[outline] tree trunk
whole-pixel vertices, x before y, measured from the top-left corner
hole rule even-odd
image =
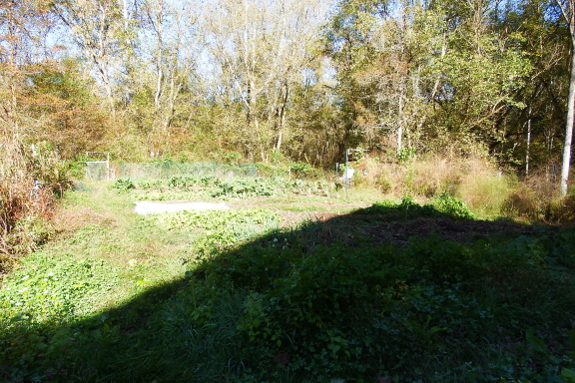
[[[283,138],[283,132],[285,124],[285,117],[287,104],[289,97],[289,89],[287,83],[284,83],[283,89],[284,91],[282,95],[281,105],[279,111],[279,115],[277,140],[275,150],[280,152]]]
[[[527,125],[526,147],[525,169],[525,174],[527,178],[529,176],[529,172],[530,150],[531,141],[532,123],[532,108],[530,105],[529,110]]]
[[[571,149],[573,128],[575,108],[575,43],[572,47],[573,50],[571,56],[570,81],[568,100],[567,122],[566,123],[565,138],[563,152],[563,158],[561,175],[560,186],[560,192],[562,197],[566,197],[568,190],[568,182],[570,169]],[[573,35],[571,39],[575,38]]]

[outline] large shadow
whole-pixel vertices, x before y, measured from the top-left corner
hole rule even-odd
[[[552,356],[569,350],[563,329],[572,329],[574,316],[573,269],[575,265],[571,240],[575,239],[573,227],[521,225],[508,220],[484,221],[457,218],[428,206],[404,205],[378,205],[341,216],[325,215],[320,221],[309,221],[296,229],[274,231],[233,249],[225,249],[197,264],[190,262],[189,271],[179,281],[149,289],[131,301],[78,323],[54,323],[38,328],[26,328],[25,322],[16,330],[0,330],[0,382],[56,381],[149,382],[314,382],[341,379],[370,382],[413,381],[486,381],[499,375],[509,378],[531,371],[545,377]],[[554,351],[536,352],[524,336],[530,329],[550,345]],[[554,367],[564,367],[567,362],[555,360]]]

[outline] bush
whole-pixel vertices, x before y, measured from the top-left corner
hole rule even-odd
[[[545,220],[550,223],[557,224],[571,224],[575,223],[575,195],[570,195],[560,200],[552,201],[548,205],[545,216]]]
[[[538,220],[542,211],[538,197],[530,190],[524,186],[520,186],[518,189],[511,193],[511,194],[503,203],[501,207],[502,213],[508,216],[518,216],[526,218],[530,220]]]
[[[439,212],[444,213],[456,218],[467,219],[474,219],[474,216],[465,203],[461,200],[451,196],[446,192],[445,192],[440,195],[434,200],[434,205]]]
[[[291,165],[289,169],[293,173],[296,178],[305,178],[310,175],[311,175],[314,169],[313,169],[311,165],[305,162],[299,162],[301,163],[296,163]]]

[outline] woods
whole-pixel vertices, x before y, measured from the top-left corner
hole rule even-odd
[[[570,90],[573,41],[573,2],[560,0],[534,1],[470,0],[466,1],[346,0],[329,2],[252,0],[205,2],[199,0],[155,1],[12,0],[2,4],[0,12],[0,42],[2,129],[4,141],[31,144],[47,143],[63,160],[78,160],[86,150],[109,150],[115,159],[133,161],[219,159],[226,156],[253,162],[269,162],[272,155],[329,169],[342,160],[345,148],[360,147],[387,163],[408,156],[424,157],[430,153],[451,158],[488,157],[495,165],[520,177],[544,173],[550,183],[561,170],[560,195],[567,194],[571,146],[574,90]]]

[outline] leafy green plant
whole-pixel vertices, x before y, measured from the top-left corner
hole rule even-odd
[[[301,162],[299,163],[295,163],[290,166],[290,171],[294,174],[296,178],[305,178],[311,175],[314,171],[313,167],[309,164],[305,162]]]
[[[212,191],[211,196],[214,197],[219,197],[223,196],[228,197],[237,197],[266,196],[270,196],[274,194],[275,189],[265,179],[259,178],[254,178],[252,179],[236,179],[220,183],[216,189]]]
[[[447,214],[456,218],[465,219],[474,219],[474,215],[463,201],[452,196],[445,192],[437,197],[434,201],[434,205],[438,211]]]
[[[130,178],[117,178],[119,179],[115,180],[111,187],[119,193],[124,193],[128,192],[133,189],[135,189],[135,185],[134,184]]]
[[[397,156],[399,164],[400,163],[406,163],[416,158],[416,149],[414,148],[402,147],[398,153]]]
[[[154,189],[160,189],[160,190],[164,187],[164,183],[162,180],[154,179],[143,179],[137,181],[137,186],[138,188],[143,190]]]

